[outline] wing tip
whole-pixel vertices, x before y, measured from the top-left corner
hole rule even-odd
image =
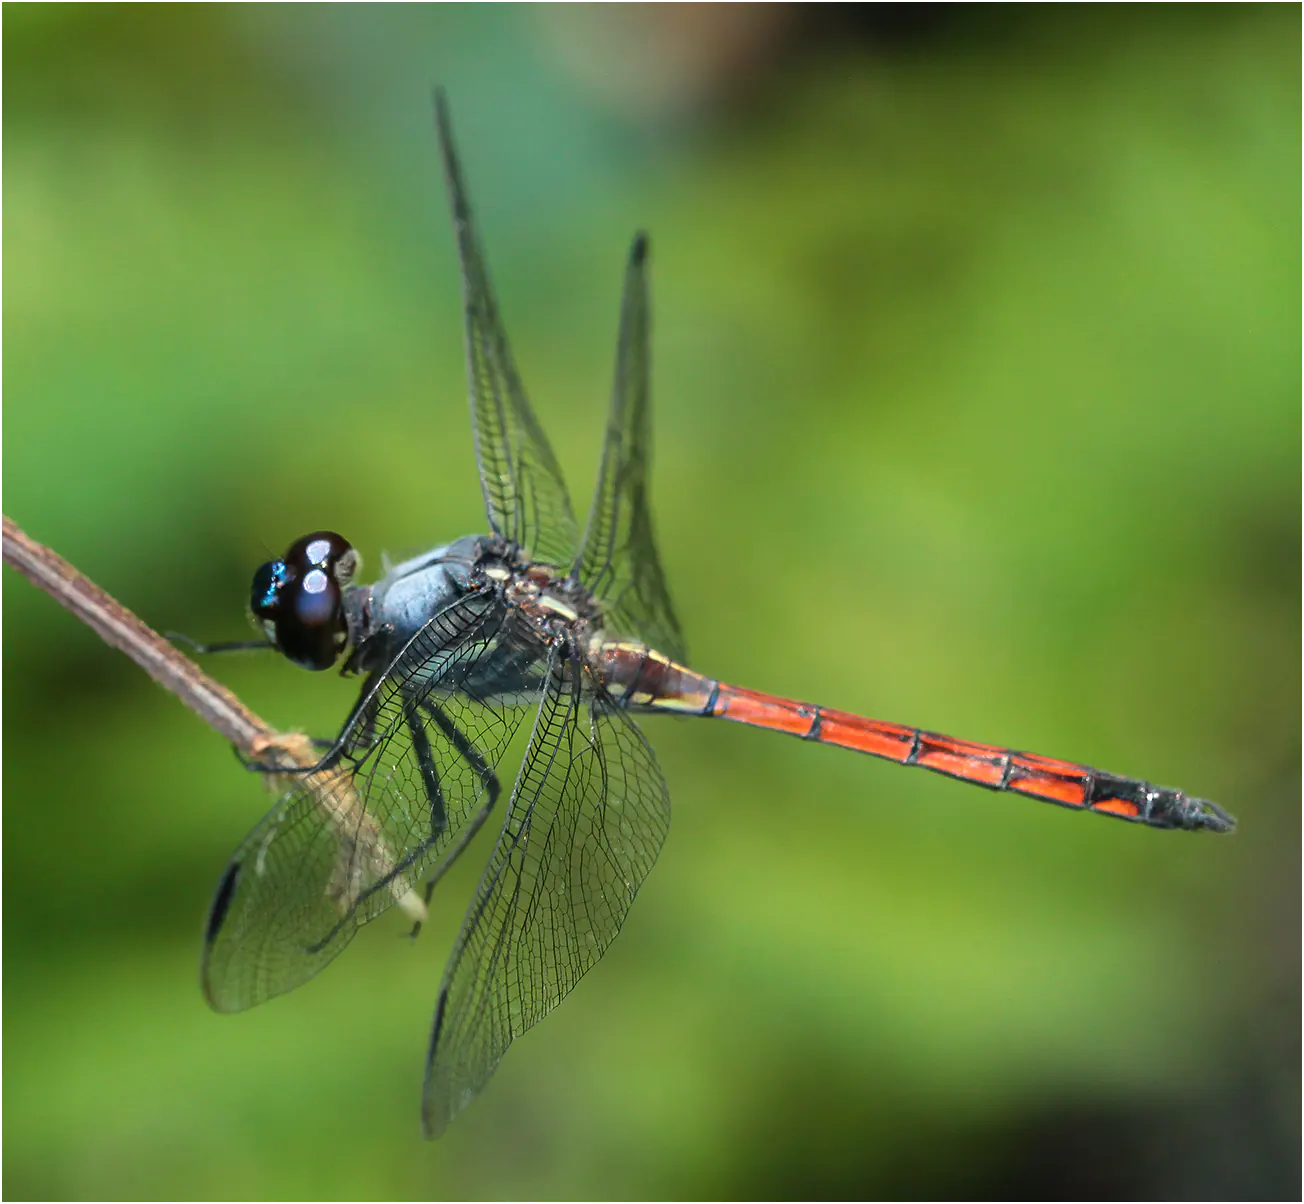
[[[443,1135],[447,1128],[449,1119],[443,1111],[437,1111],[427,1103],[422,1110],[422,1131],[424,1139],[428,1141],[434,1141]]]
[[[629,262],[631,266],[640,266],[645,263],[648,257],[650,247],[649,238],[645,231],[640,230],[635,233],[631,245],[629,255]]]

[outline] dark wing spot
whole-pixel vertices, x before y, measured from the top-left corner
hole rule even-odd
[[[209,914],[205,936],[206,943],[212,944],[221,928],[238,884],[241,867],[239,861],[234,861],[227,868],[220,883]]]

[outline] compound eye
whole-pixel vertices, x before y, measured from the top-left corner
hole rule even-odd
[[[351,545],[335,532],[317,532],[297,540],[287,551],[283,559],[262,565],[255,574],[251,591],[251,606],[255,619],[260,622],[269,640],[293,663],[318,672],[331,667],[347,644],[347,623],[343,603],[343,590],[357,569],[360,560]]]

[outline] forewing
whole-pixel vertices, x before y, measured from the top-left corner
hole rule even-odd
[[[562,568],[572,563],[578,544],[578,531],[560,467],[528,400],[515,367],[483,257],[452,135],[446,100],[442,92],[435,93],[438,136],[453,214],[462,272],[470,398],[476,451],[488,517],[493,533],[521,545],[533,559]]]
[[[518,688],[508,700],[494,695],[486,683],[473,698],[458,692],[470,679],[484,681],[487,664],[507,659],[517,666],[518,683],[530,681],[526,666],[535,650],[501,607],[472,596],[436,615],[409,643],[358,709],[345,754],[331,770],[293,779],[294,786],[243,842],[223,876],[208,921],[202,971],[204,991],[217,1011],[240,1011],[295,987],[314,975],[340,952],[359,927],[397,903],[416,921],[424,916],[421,885],[459,845],[458,838],[490,796],[488,777],[530,707],[528,689]],[[451,728],[476,753],[470,759],[447,732]],[[438,785],[435,805],[430,786],[432,773]]]
[[[610,626],[621,635],[636,637],[676,661],[687,661],[686,648],[665,582],[652,525],[648,492],[650,457],[650,309],[648,293],[646,237],[636,236],[629,254],[622,301],[614,388],[599,476],[576,569],[581,582],[606,603]]]
[[[480,1092],[512,1040],[549,1012],[601,956],[618,931],[643,880],[655,861],[669,827],[668,791],[652,751],[627,715],[601,693],[581,699],[576,674],[582,671],[557,652],[502,831],[446,969],[435,1016],[423,1102],[423,1116],[428,1134],[435,1137]]]

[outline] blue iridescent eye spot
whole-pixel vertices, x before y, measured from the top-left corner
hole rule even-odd
[[[251,606],[256,614],[262,614],[273,610],[277,607],[280,595],[288,576],[287,565],[282,561],[264,563],[256,572],[253,580],[251,592]]]

